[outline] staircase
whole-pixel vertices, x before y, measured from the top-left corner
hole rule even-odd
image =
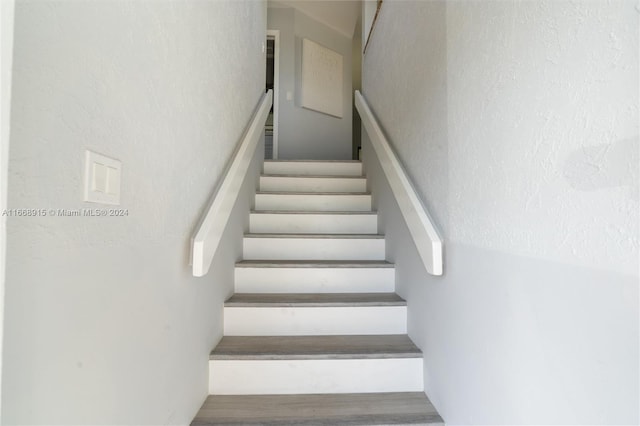
[[[209,396],[191,425],[360,425],[405,424],[435,425],[444,423],[423,392],[422,352],[407,336],[406,302],[394,293],[395,265],[385,262],[385,237],[377,234],[377,220],[360,161],[266,161],[255,201],[255,210],[250,213],[249,233],[243,239],[243,260],[235,265],[235,293],[224,305],[224,337],[210,355]]]

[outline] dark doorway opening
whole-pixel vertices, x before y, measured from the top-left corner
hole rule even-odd
[[[267,38],[266,53],[266,87],[265,92],[269,90],[274,90],[275,70],[275,39],[270,36]],[[274,159],[273,127],[275,101],[269,113],[269,115],[265,124],[265,159]]]

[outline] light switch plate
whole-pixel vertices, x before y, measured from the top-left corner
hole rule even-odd
[[[105,204],[120,205],[121,161],[87,150],[85,156],[84,201],[88,202]]]

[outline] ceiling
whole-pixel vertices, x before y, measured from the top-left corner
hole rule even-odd
[[[353,38],[356,23],[360,15],[361,7],[361,0],[356,0],[268,0],[268,7],[292,7],[335,30],[349,38]]]

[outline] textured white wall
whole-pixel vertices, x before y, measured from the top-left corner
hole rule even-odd
[[[16,4],[12,127],[9,172],[9,208],[79,208],[96,206],[82,203],[83,157],[87,148],[123,161],[121,208],[128,209],[128,217],[100,218],[55,217],[9,218],[3,392],[3,423],[90,424],[188,424],[207,394],[207,355],[222,333],[222,301],[232,290],[234,262],[238,256],[248,205],[239,204],[211,273],[203,279],[192,278],[188,264],[190,236],[263,91],[265,70],[262,50],[266,29],[266,3],[249,1],[150,2],[110,2],[24,1]]]
[[[282,159],[350,159],[352,140],[352,94],[351,85],[352,73],[351,69],[352,43],[351,39],[292,8],[268,8],[268,29],[280,30],[280,81],[279,114],[278,157]],[[338,118],[300,107],[301,47],[303,38],[308,38],[342,55],[343,59],[343,118]],[[286,95],[288,91],[293,94],[293,100],[287,100]]]
[[[593,2],[538,1],[384,2],[363,66],[363,91],[445,237],[445,275],[441,278],[429,277],[420,263],[393,200],[383,182],[375,185],[381,228],[388,236],[387,257],[397,262],[397,291],[409,300],[409,333],[425,352],[425,389],[449,424],[593,423],[611,424],[638,423],[638,254],[639,246],[638,145],[638,14],[635,1]],[[367,154],[367,174],[380,181],[376,162]]]
[[[524,2],[508,1],[452,2],[445,7],[443,2],[385,4],[380,30],[376,26],[372,51],[365,55],[364,82],[367,96],[379,116],[390,125],[385,127],[423,196],[450,240],[580,265],[637,274],[638,242],[638,41],[636,1],[611,2],[580,2],[574,5],[566,1]],[[414,24],[398,25],[405,18]]]
[[[473,181],[462,173],[450,173],[451,196],[461,201],[450,206],[451,239],[490,249],[504,250],[570,263],[628,273],[638,274],[639,223],[638,126],[638,12],[634,7],[637,1],[618,1],[610,2],[581,2],[574,4],[566,1],[526,2],[453,3],[448,5],[447,18],[449,158],[455,170],[473,170]],[[477,214],[468,215],[470,208]]]

